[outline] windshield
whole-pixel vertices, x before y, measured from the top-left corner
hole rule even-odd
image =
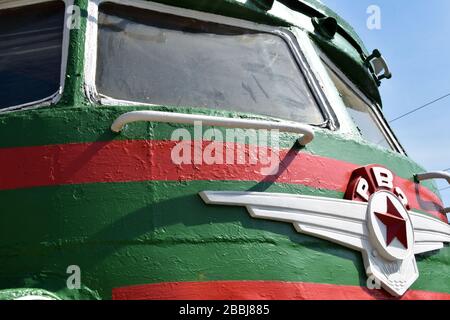
[[[0,109],[29,103],[48,98],[59,91],[61,74],[62,48],[65,4],[61,0],[47,3],[10,9],[0,10]]]
[[[325,66],[341,97],[350,115],[364,139],[370,142],[390,149],[394,149],[389,142],[375,114],[370,105],[357,95],[351,87],[332,70],[326,63]]]
[[[290,120],[319,125],[326,122],[288,45],[283,38],[275,34],[244,29],[230,26],[109,3],[105,3],[100,6],[96,82],[98,92],[102,95],[119,100],[138,102],[156,105],[195,107],[229,110],[265,115]]]

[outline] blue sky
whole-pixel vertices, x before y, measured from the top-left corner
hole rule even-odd
[[[384,80],[380,89],[384,105],[384,113],[388,119],[393,119],[413,109],[450,92],[450,0],[321,0],[350,23],[361,37],[370,53],[376,47],[384,55],[393,74],[393,79]],[[442,170],[450,168],[450,96],[424,109],[390,124],[410,157],[429,170]],[[371,5],[378,5],[381,10],[381,30],[371,30],[367,29],[367,8]],[[441,192],[446,205],[450,207],[450,189]],[[446,182],[438,182],[441,189],[446,186]]]

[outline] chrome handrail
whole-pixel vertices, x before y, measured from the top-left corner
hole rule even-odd
[[[367,67],[371,64],[378,84],[380,84],[382,79],[388,79],[392,78],[392,74],[387,63],[385,59],[381,54],[379,50],[375,49],[371,55],[366,58],[365,63]],[[385,72],[381,75],[378,75],[383,71]]]
[[[425,173],[417,174],[415,176],[418,181],[422,181],[434,179],[445,179],[450,185],[450,173],[442,171],[439,171],[435,172],[429,172]]]
[[[418,182],[427,180],[438,179],[443,179],[447,181],[450,185],[450,173],[443,171],[438,171],[436,172],[430,172],[417,174],[416,173],[415,178]],[[441,211],[444,213],[450,213],[450,207],[446,208],[445,208]]]
[[[120,115],[113,123],[110,129],[114,132],[118,132],[122,131],[125,125],[130,123],[142,121],[172,123],[189,124],[193,125],[197,122],[202,122],[203,125],[227,127],[230,128],[256,129],[277,130],[294,133],[302,134],[302,136],[297,139],[300,145],[305,146],[311,142],[312,142],[315,136],[313,128],[310,125],[287,122],[281,122],[231,118],[192,114],[177,113],[157,111],[133,111]]]

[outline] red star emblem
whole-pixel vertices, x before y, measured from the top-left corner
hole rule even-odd
[[[406,227],[406,221],[399,212],[388,196],[387,198],[387,212],[383,213],[375,212],[376,217],[386,226],[386,243],[387,247],[396,237],[402,245],[408,250]]]

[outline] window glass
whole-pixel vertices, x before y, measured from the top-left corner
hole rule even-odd
[[[20,105],[47,98],[58,92],[60,85],[60,77],[65,5],[61,0],[47,3],[9,9],[0,10],[0,108],[3,108]]]
[[[385,135],[378,121],[374,112],[370,106],[354,92],[352,88],[347,84],[330,68],[325,65],[327,70],[337,89],[350,115],[357,127],[363,137],[368,141],[386,148],[392,148]]]
[[[107,3],[100,5],[96,81],[97,91],[101,94],[115,99],[160,105],[211,108],[247,112],[314,124],[322,124],[325,120],[288,45],[283,38],[275,34],[260,32],[141,9]]]

